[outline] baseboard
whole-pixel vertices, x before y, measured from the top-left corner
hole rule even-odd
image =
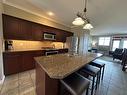
[[[4,82],[5,76],[2,76],[4,77],[0,80],[0,84],[2,84]]]

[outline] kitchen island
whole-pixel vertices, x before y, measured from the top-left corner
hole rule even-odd
[[[59,95],[59,89],[60,87],[59,80],[64,78],[73,73],[77,71],[84,66],[90,62],[96,59],[97,58],[102,56],[102,54],[96,53],[84,53],[86,54],[78,55],[61,54],[59,54],[47,56],[36,57],[35,59],[36,63],[36,89],[37,95]]]

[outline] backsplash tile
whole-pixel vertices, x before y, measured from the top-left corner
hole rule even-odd
[[[60,42],[56,42],[46,41],[30,41],[16,40],[12,40],[13,42],[13,49],[16,50],[33,50],[31,49],[35,50],[39,50],[43,48],[41,47],[52,47],[59,48],[57,49],[63,48],[64,43]]]

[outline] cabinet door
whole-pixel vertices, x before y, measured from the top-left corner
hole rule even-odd
[[[35,68],[34,58],[33,57],[33,53],[31,52],[27,52],[22,55],[23,59],[22,66],[22,71],[30,70],[31,69]]]
[[[32,36],[33,40],[41,41],[43,38],[42,26],[40,24],[32,23]]]
[[[20,30],[22,37],[21,35],[21,39],[26,40],[32,40],[32,28],[31,30],[32,26],[32,23],[28,21],[26,21],[21,19],[19,22],[20,24]]]
[[[4,54],[3,58],[4,66],[4,74],[7,75],[18,73],[22,70],[21,69],[22,58],[20,54]]]
[[[16,18],[10,16],[4,15],[3,16],[3,31],[4,39],[16,39],[20,38],[21,34],[20,33],[20,27],[19,20]]]

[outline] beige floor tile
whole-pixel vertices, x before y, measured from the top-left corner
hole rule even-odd
[[[25,79],[19,79],[19,86],[29,85],[27,84],[32,85],[33,85],[33,82],[31,78],[25,78],[27,79],[23,78]]]
[[[13,89],[7,92],[1,93],[0,95],[19,95],[18,90],[18,88],[14,88],[16,89]]]
[[[9,82],[18,80],[18,74],[13,74],[15,75],[6,76],[5,78],[5,82]]]
[[[30,75],[29,71],[24,71],[26,72],[19,73],[19,79],[28,78],[30,77]]]
[[[18,88],[11,90],[6,93],[9,95],[19,95],[18,91],[19,93]]]
[[[36,74],[34,73],[36,72],[34,68],[33,70],[28,71],[31,73],[29,74]]]
[[[27,84],[29,85],[26,85],[19,87],[19,91],[20,95],[31,95],[35,95],[35,87],[34,89],[33,85]],[[30,93],[31,93],[32,94],[30,94]]]
[[[18,80],[14,80],[12,81],[8,81],[4,82],[3,87],[2,85],[1,93],[5,93],[16,88],[18,88]]]
[[[0,85],[0,91],[1,91],[3,84],[2,82]]]
[[[31,78],[33,82],[34,85],[36,81],[36,77],[35,74],[31,74]]]
[[[32,90],[31,90],[25,93],[20,93],[20,95],[36,95],[36,93],[34,89]]]

